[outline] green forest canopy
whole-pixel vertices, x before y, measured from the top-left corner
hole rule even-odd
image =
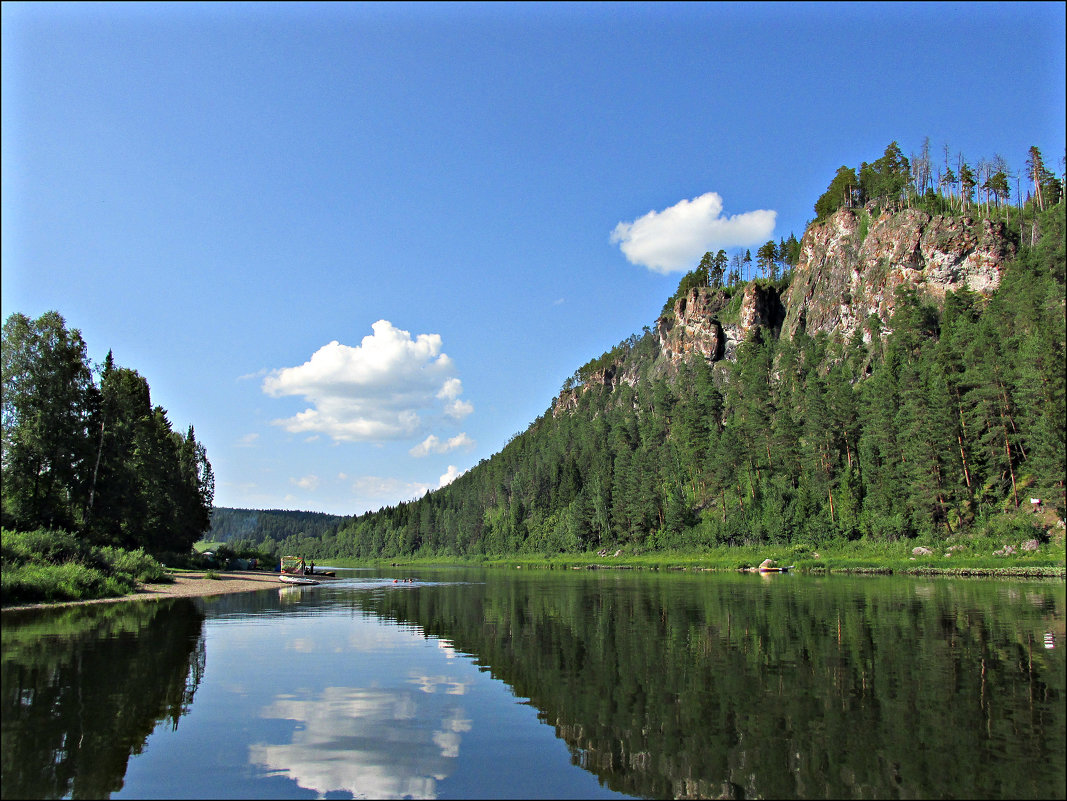
[[[2,357],[2,526],[23,530],[45,528],[77,531],[90,544],[144,549],[152,554],[187,553],[209,525],[214,492],[214,476],[203,445],[196,440],[192,425],[185,433],[173,431],[165,409],[152,405],[148,382],[135,370],[116,366],[110,351],[94,377],[80,331],[68,328],[60,313],[51,310],[34,321],[22,314],[13,314],[4,322]]]

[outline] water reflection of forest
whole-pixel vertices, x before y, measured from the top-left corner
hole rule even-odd
[[[573,761],[598,775],[613,790],[645,797],[1062,797],[1064,790],[1064,659],[1041,646],[1044,633],[1056,629],[1063,649],[1063,586],[899,580],[842,579],[763,583],[758,578],[702,580],[669,576],[549,581],[541,576],[380,595],[366,601],[374,611],[450,641],[531,701],[569,747]]]
[[[140,751],[157,724],[166,721],[175,729],[190,705],[205,668],[205,651],[202,633],[204,616],[192,600],[89,605],[65,609],[5,613],[2,637],[2,780],[0,794],[4,798],[104,798],[122,788],[128,760]]]

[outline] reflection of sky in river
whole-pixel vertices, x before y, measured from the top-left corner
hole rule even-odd
[[[149,738],[142,753],[131,758],[123,787],[111,798],[311,798],[618,797],[599,784],[595,776],[573,765],[566,747],[528,704],[447,640],[426,636],[419,628],[378,619],[339,598],[330,605],[314,594],[298,598],[289,595],[278,607],[241,614],[240,608],[215,617],[209,610],[205,626],[206,670],[191,708],[176,730],[160,726]]]
[[[460,753],[462,735],[473,727],[456,698],[465,694],[472,679],[455,676],[454,652],[449,643],[412,637],[412,631],[362,617],[348,620],[343,638],[322,637],[318,620],[310,631],[284,638],[284,649],[298,655],[345,654],[348,662],[359,662],[359,676],[370,681],[362,686],[324,686],[320,691],[279,693],[261,712],[262,718],[289,721],[294,724],[291,743],[254,743],[249,746],[249,762],[269,775],[283,776],[321,795],[338,791],[371,798],[435,798],[438,782],[447,777]],[[394,663],[399,652],[403,654],[403,669]]]
[[[431,689],[442,679],[462,691],[462,684],[441,677],[415,676],[412,681],[429,692],[395,691],[367,688],[328,687],[311,699],[279,698],[264,710],[263,717],[291,720],[298,724],[291,743],[276,745],[257,744],[250,746],[250,761],[272,773],[284,774],[302,786],[322,794],[339,790],[374,798],[434,798],[436,782],[445,778],[450,771],[449,762],[459,756],[462,734],[472,728],[461,707],[440,703]],[[428,717],[439,720],[436,728],[427,727]]]

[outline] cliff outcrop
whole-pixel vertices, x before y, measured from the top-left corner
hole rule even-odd
[[[738,347],[756,327],[774,336],[794,336],[801,330],[813,336],[823,332],[840,342],[850,339],[857,330],[869,342],[871,315],[879,317],[879,330],[886,332],[895,309],[897,288],[912,287],[934,302],[942,302],[946,294],[964,288],[988,296],[999,286],[1001,273],[1017,251],[1016,239],[1004,223],[987,219],[932,215],[916,209],[872,214],[872,209],[841,209],[824,222],[809,226],[802,239],[799,259],[784,297],[772,286],[751,282],[733,291],[699,286],[688,289],[656,322],[652,332],[654,351],[650,367],[652,375],[673,375],[684,361],[697,356],[711,362],[733,359]],[[634,388],[649,363],[639,364],[628,352],[618,349],[598,360],[596,368],[587,371],[579,385],[566,388],[554,402],[553,413],[576,409],[582,392],[593,387],[615,388],[622,382]]]
[[[965,288],[988,296],[998,287],[1004,266],[1015,256],[1016,242],[1005,224],[987,219],[935,216],[913,209],[871,217],[868,210],[841,209],[826,222],[809,227],[802,240],[800,257],[784,300],[786,311],[783,334],[792,337],[801,329],[812,335],[824,332],[838,339],[848,339],[857,330],[863,330],[865,341],[871,336],[863,327],[872,314],[877,315],[886,328],[894,310],[897,287],[913,287],[934,301],[941,302],[947,293]]]
[[[654,332],[661,356],[669,366],[675,367],[696,353],[712,362],[732,358],[738,346],[755,327],[762,327],[777,332],[783,324],[785,311],[777,291],[772,288],[749,283],[738,298],[729,296],[724,290],[705,287],[695,287],[676,301],[670,312],[657,320]]]

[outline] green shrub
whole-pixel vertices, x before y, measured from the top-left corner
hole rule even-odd
[[[871,216],[865,208],[861,213],[859,218],[858,235],[858,240],[861,245],[863,243],[868,233],[871,221]]]
[[[69,601],[118,596],[135,590],[136,583],[124,577],[106,575],[99,570],[72,561],[57,565],[37,563],[5,566],[0,577],[0,598],[4,605],[27,603]]]
[[[130,551],[105,546],[93,550],[109,567],[112,574],[127,576],[138,582],[151,583],[159,583],[171,580],[164,567],[154,558],[141,549]]]
[[[1017,544],[1030,539],[1037,539],[1047,543],[1047,534],[1043,529],[1036,526],[1032,520],[1020,515],[1008,515],[998,514],[979,520],[976,529],[977,533],[1001,544]]]
[[[59,564],[78,559],[84,554],[85,548],[74,535],[67,531],[42,529],[30,531],[15,531],[6,529],[2,531],[3,561]]]
[[[169,580],[165,568],[156,560],[142,550],[128,551],[108,546],[94,547],[83,542],[70,532],[44,529],[22,532],[5,529],[0,532],[2,571],[2,605],[25,603],[83,600],[124,595],[135,590],[139,582],[157,582]]]

